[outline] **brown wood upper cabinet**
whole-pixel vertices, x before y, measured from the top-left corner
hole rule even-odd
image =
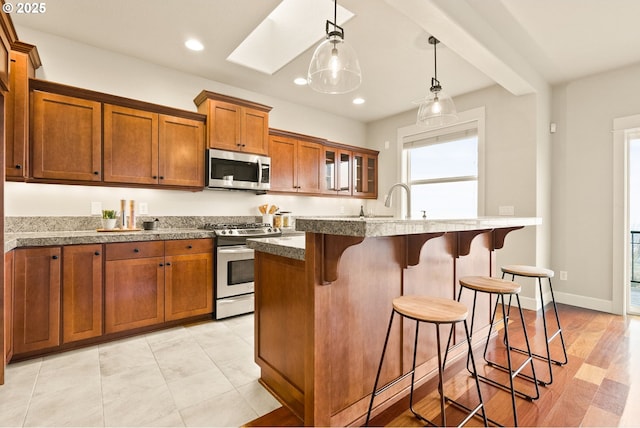
[[[353,186],[352,191],[354,196],[357,196],[371,198],[377,198],[378,189],[377,188],[377,156],[369,153],[362,153],[354,152],[352,157],[353,161]]]
[[[320,162],[322,154],[322,145],[316,142],[284,136],[273,132],[270,136],[271,170],[271,191],[317,194],[321,193],[321,185]]]
[[[323,149],[324,154],[323,159],[324,163],[323,168],[324,175],[322,185],[322,193],[337,195],[351,196],[352,192],[352,167],[352,155],[351,151],[329,146],[324,146]]]
[[[60,297],[61,247],[44,247],[44,248],[15,249],[14,259],[13,346],[15,355],[60,346]]]
[[[108,104],[104,104],[104,182],[120,183],[153,184],[202,187],[204,183],[204,123],[194,120],[159,114],[147,111]]]
[[[207,143],[209,148],[237,151],[265,155],[269,155],[269,131],[268,118],[271,107],[248,101],[203,90],[194,100],[199,112],[207,115]]]
[[[6,149],[5,153],[6,179],[22,181],[27,177],[28,172],[29,112],[29,78],[35,77],[35,71],[41,64],[37,50],[35,46],[20,42],[16,42],[12,47],[10,70],[10,89],[6,95],[5,126]]]
[[[52,93],[32,91],[31,138],[33,154],[32,161],[32,174],[34,178],[81,181],[102,181],[101,169],[102,155],[101,102]]]

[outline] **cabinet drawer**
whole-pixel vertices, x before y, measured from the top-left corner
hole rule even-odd
[[[148,242],[140,242],[120,243],[106,244],[106,260],[133,259],[137,258],[160,257],[164,255],[164,241],[152,241]]]
[[[175,240],[165,241],[165,255],[169,256],[174,255],[180,255],[194,253],[201,253],[212,252],[213,248],[213,239],[189,239],[187,240]]]

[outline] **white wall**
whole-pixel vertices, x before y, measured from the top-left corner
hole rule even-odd
[[[552,121],[557,122],[557,132],[552,138],[553,169],[552,216],[554,220],[552,231],[552,268],[557,271],[568,271],[568,281],[555,281],[556,288],[560,293],[559,298],[573,304],[605,311],[612,311],[614,288],[623,288],[626,284],[612,284],[613,216],[619,214],[620,207],[613,207],[612,191],[613,185],[613,118],[635,115],[640,113],[640,64],[558,85],[553,88]]]
[[[26,28],[16,26],[20,39],[37,46],[43,65],[37,72],[38,78],[153,103],[189,110],[197,111],[193,99],[204,89],[245,99],[272,106],[270,127],[321,137],[356,146],[366,146],[365,125],[359,122],[306,107],[159,66],[136,59]],[[117,207],[119,200],[124,198],[148,202],[151,215],[258,215],[257,206],[268,201],[300,215],[358,214],[362,200],[343,198],[274,196],[258,196],[247,193],[206,191],[200,192],[112,188],[87,186],[43,185],[28,183],[7,183],[5,189],[5,216],[53,215],[90,215],[90,201],[101,201],[104,207]]]

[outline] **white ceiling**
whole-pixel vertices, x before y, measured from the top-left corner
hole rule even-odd
[[[438,48],[438,76],[444,89],[451,95],[455,96],[498,83],[514,94],[528,93],[546,84],[553,84],[640,62],[640,0],[337,0],[339,4],[357,15],[344,25],[345,39],[357,51],[363,74],[363,85],[353,93],[341,95],[326,95],[292,84],[294,77],[305,76],[315,44],[271,76],[224,60],[236,47],[281,1],[276,0],[51,0],[46,3],[46,13],[37,15],[11,14],[18,29],[22,26],[64,37],[234,86],[324,110],[365,122],[382,118],[418,107],[413,103],[426,95],[433,72],[433,49],[427,42],[427,33],[432,34],[442,41]],[[199,38],[206,48],[200,52],[186,51],[184,41],[190,37]],[[350,102],[356,95],[365,98],[366,104],[355,106]],[[318,16],[316,25],[323,29],[328,16]],[[330,0],[298,0],[312,2]]]

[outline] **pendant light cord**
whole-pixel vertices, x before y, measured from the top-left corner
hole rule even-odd
[[[334,31],[338,30],[337,29],[337,0],[334,0],[334,21],[333,23],[334,27]]]
[[[433,44],[434,48],[434,77],[437,82],[437,58],[436,51],[438,42],[437,39],[434,38],[435,43]]]

